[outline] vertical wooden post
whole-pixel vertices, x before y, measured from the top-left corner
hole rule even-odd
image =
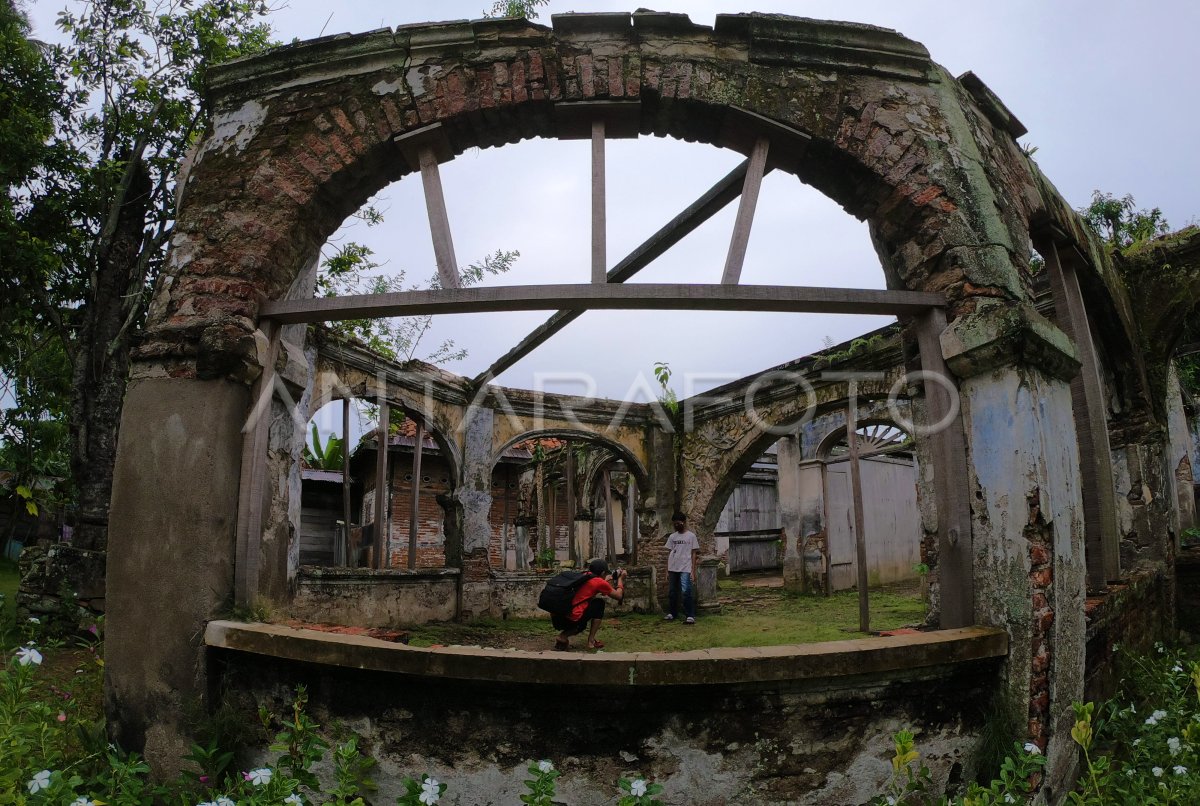
[[[503,469],[500,473],[501,478],[503,509],[502,513],[501,536],[502,561],[501,566],[509,570],[507,556],[508,546],[510,542],[510,502],[509,471]],[[516,564],[516,553],[514,544],[514,567]],[[493,471],[493,478],[497,471]]]
[[[386,400],[380,398],[379,403],[379,419],[377,437],[376,483],[374,501],[374,516],[373,567],[380,569],[385,568],[386,536],[389,531],[389,520],[387,511],[388,493],[388,461],[390,418],[390,408]]]
[[[859,606],[859,629],[864,633],[869,631],[869,609],[867,556],[864,520],[865,522],[857,437],[857,382],[852,379],[849,383],[850,398],[847,416],[847,436],[852,493],[857,565],[857,579]]]
[[[432,145],[426,144],[419,146],[419,162],[439,279],[442,287],[448,289],[460,288],[461,286],[451,234],[437,159]]]
[[[612,496],[610,478],[610,471],[606,468],[602,474],[602,482],[604,486],[606,542],[607,550],[607,557],[610,567],[616,564],[616,556],[615,535],[613,517]]]
[[[606,246],[606,199],[605,176],[605,124],[603,119],[592,121],[592,250],[591,275],[593,283],[607,283]]]
[[[251,606],[258,592],[267,453],[275,383],[275,363],[279,348],[282,329],[273,320],[264,320],[259,327],[269,341],[261,374],[252,387],[252,407],[242,431],[243,435],[235,555],[235,603],[242,606]]]
[[[626,525],[626,532],[628,536],[629,555],[631,564],[637,566],[637,540],[638,534],[636,512],[636,479],[631,471],[627,475],[627,485],[625,515]]]
[[[342,465],[343,473],[342,498],[344,527],[343,527],[342,556],[338,558],[338,562],[343,565],[349,565],[349,542],[351,523],[351,501],[349,463],[351,450],[350,437],[350,414],[351,402],[350,398],[343,398],[342,422],[343,442],[343,461]]]
[[[941,603],[940,626],[945,629],[969,626],[974,623],[974,572],[966,448],[960,410],[951,398],[952,389],[941,383],[925,380],[924,388],[927,415],[930,425],[950,418],[946,425],[929,435],[933,466],[939,542],[938,557],[938,577]],[[917,334],[922,370],[925,374],[951,379],[941,351],[940,336],[947,326],[943,309],[932,309],[918,320]]]
[[[569,557],[575,567],[579,568],[582,564],[575,535],[575,520],[577,513],[577,507],[575,495],[575,457],[572,444],[568,442],[565,446],[566,454],[565,462],[567,525],[569,548]]]
[[[408,543],[408,570],[416,569],[417,544],[419,521],[419,508],[422,452],[424,437],[424,429],[422,420],[415,417],[415,440],[412,465],[412,478]]]
[[[770,141],[765,137],[760,137],[756,142],[750,157],[726,262],[721,283],[726,284],[738,284],[744,261],[762,180],[765,171]]]
[[[1037,247],[1044,257],[1049,274],[1058,325],[1075,344],[1081,364],[1079,373],[1071,379],[1072,405],[1080,454],[1085,532],[1085,557],[1089,588],[1101,588],[1120,575],[1119,541],[1106,407],[1097,356],[1077,276],[1070,259],[1062,260],[1053,239],[1047,239]]]

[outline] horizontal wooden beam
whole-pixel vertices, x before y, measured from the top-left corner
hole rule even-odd
[[[607,283],[622,283],[643,269],[737,198],[741,192],[749,163],[747,158],[692,204],[646,240],[607,273]],[[485,370],[473,379],[475,385],[479,386],[508,369],[549,339],[582,314],[581,310],[559,310]]]
[[[788,286],[697,284],[650,284],[604,285],[588,283],[465,288],[275,301],[263,305],[259,315],[285,324],[383,317],[557,309],[569,310],[612,309],[661,310],[676,309],[900,315],[912,315],[946,305],[943,295],[927,292]]]

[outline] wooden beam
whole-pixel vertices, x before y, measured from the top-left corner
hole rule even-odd
[[[1034,245],[1045,259],[1055,307],[1057,324],[1074,343],[1081,363],[1080,371],[1070,382],[1073,411],[1080,457],[1085,533],[1085,558],[1089,588],[1099,589],[1120,576],[1119,537],[1106,405],[1098,357],[1092,337],[1087,313],[1072,257],[1062,258],[1053,240],[1042,241]]]
[[[762,181],[765,172],[770,142],[767,137],[758,137],[749,160],[749,165],[745,178],[740,202],[721,283],[735,285],[739,282]]]
[[[389,530],[389,522],[387,510],[388,494],[388,480],[387,475],[390,420],[390,407],[385,400],[379,399],[379,421],[377,435],[376,483],[374,501],[374,515],[373,566],[379,570],[385,567],[384,553],[386,553],[385,536]]]
[[[623,283],[647,266],[717,213],[740,195],[749,163],[746,159],[688,207],[635,249],[607,273],[607,282],[611,284]],[[583,313],[578,310],[559,310],[512,349],[473,379],[475,385],[480,386],[514,365]]]
[[[946,425],[930,435],[939,544],[937,564],[941,606],[940,625],[944,630],[974,624],[974,572],[966,447],[960,409],[955,408],[948,388],[941,383],[925,380],[924,394],[929,425],[949,420]],[[948,379],[952,378],[945,364],[939,339],[946,326],[945,311],[931,308],[916,324],[922,372]]]
[[[857,381],[850,380],[850,398],[847,414],[847,438],[852,494],[857,566],[857,579],[859,610],[859,628],[861,632],[869,632],[869,609],[868,578],[864,507],[857,435]]]
[[[421,472],[422,452],[424,437],[424,430],[423,423],[418,417],[415,421],[415,440],[411,472],[412,478],[408,543],[408,559],[407,566],[409,570],[414,570],[416,566],[417,542],[418,534]]]
[[[258,591],[261,556],[262,527],[267,467],[267,452],[274,394],[276,356],[279,350],[282,330],[277,322],[266,320],[261,322],[260,327],[268,342],[262,371],[253,384],[251,398],[253,405],[244,427],[240,475],[235,552],[235,603],[244,607],[252,606]]]
[[[602,118],[593,121],[591,126],[592,184],[591,278],[592,283],[605,283],[607,266],[606,247],[606,202],[605,179],[605,124]]]
[[[343,460],[342,465],[343,473],[342,496],[344,528],[343,533],[342,555],[338,559],[338,563],[344,565],[351,565],[349,557],[349,548],[351,521],[351,498],[349,464],[351,450],[350,435],[350,415],[351,401],[348,397],[343,399],[342,423],[343,443]]]
[[[446,289],[459,289],[461,285],[450,229],[437,159],[432,145],[424,144],[419,147],[420,168],[439,279],[442,287]]]
[[[367,318],[524,310],[577,309],[669,310],[674,309],[836,313],[910,315],[946,305],[942,294],[927,292],[793,286],[686,284],[588,284],[538,285],[434,290],[277,301],[264,304],[259,315],[285,323],[312,322]]]

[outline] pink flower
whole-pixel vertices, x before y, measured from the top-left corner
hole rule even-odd
[[[210,778],[206,775],[202,775],[198,778],[199,782],[204,784],[208,783],[209,779]]]
[[[60,712],[57,716],[57,720],[60,722],[64,722],[67,720],[67,716],[64,712]]]

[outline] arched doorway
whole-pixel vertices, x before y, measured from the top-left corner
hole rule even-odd
[[[918,469],[911,436],[891,422],[869,421],[856,429],[861,477],[868,585],[873,586],[915,579],[919,575],[916,569],[921,560],[921,526],[917,500]],[[847,428],[843,426],[827,435],[818,451],[818,457],[823,463],[825,515],[830,591],[855,588],[858,577],[852,487]]]

